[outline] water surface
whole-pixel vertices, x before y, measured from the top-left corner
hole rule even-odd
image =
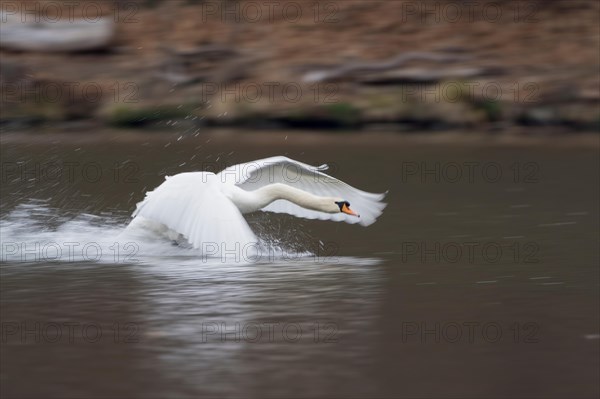
[[[1,239],[2,395],[9,397],[215,397],[495,397],[513,395],[524,397],[594,397],[599,394],[598,147],[443,142],[436,144],[407,139],[281,134],[239,137],[226,132],[181,135],[172,132],[137,135],[110,132],[100,139],[48,134],[22,138],[4,135],[2,148]],[[280,215],[248,215],[254,230],[278,247],[258,262],[230,262],[202,257],[196,252],[148,236],[125,240],[119,235],[144,192],[157,186],[167,174],[203,169],[216,169],[273,155],[284,155],[312,164],[330,163],[332,175],[369,192],[389,191],[386,210],[380,220],[370,227],[298,219]]]

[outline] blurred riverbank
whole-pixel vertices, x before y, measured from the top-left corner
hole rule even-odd
[[[58,127],[79,120],[100,126],[144,128],[171,126],[233,126],[258,129],[385,130],[412,132],[463,130],[502,133],[540,128],[552,129],[561,133],[596,131],[600,128],[600,52],[599,3],[595,1],[518,2],[506,1],[459,2],[369,1],[282,1],[268,9],[259,1],[135,1],[123,3],[86,0],[62,10],[57,20],[56,9],[34,1],[14,1],[2,7],[4,36],[17,26],[21,31],[46,29],[54,33],[61,22],[70,27],[70,17],[97,30],[100,21],[113,30],[111,40],[101,47],[83,51],[56,51],[49,45],[46,51],[31,51],[3,41],[1,51],[2,129],[26,129],[50,123]]]

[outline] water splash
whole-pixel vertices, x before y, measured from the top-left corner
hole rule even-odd
[[[201,250],[192,248],[184,241],[170,240],[146,229],[126,229],[129,219],[120,214],[105,213],[99,216],[85,213],[70,216],[48,206],[45,201],[33,200],[19,205],[0,220],[2,234],[0,240],[0,261],[21,262],[87,262],[117,264],[164,264],[168,262],[177,265],[186,264],[302,262],[335,263],[339,261],[337,253],[328,249],[305,233],[301,226],[268,215],[252,216],[249,221],[261,241],[253,248],[240,248],[220,253],[203,254]]]

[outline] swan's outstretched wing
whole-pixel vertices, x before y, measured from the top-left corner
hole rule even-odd
[[[193,247],[212,252],[216,249],[224,251],[233,251],[237,248],[244,250],[244,246],[251,246],[257,243],[257,239],[236,206],[223,194],[220,188],[221,184],[215,174],[207,172],[181,173],[168,178],[153,191],[148,192],[145,199],[138,204],[133,216],[139,216],[163,224],[172,230],[184,236]]]
[[[358,223],[365,226],[372,224],[381,214],[386,205],[382,201],[386,194],[369,193],[355,188],[324,173],[328,166],[322,165],[317,167],[308,165],[282,156],[276,156],[233,166],[226,168],[217,175],[221,181],[230,184],[234,184],[245,190],[252,191],[269,184],[278,183],[286,184],[319,196],[337,197],[350,202],[352,209],[360,214],[360,218],[340,213],[333,214],[305,209],[288,201],[277,200],[261,210],[279,213],[287,213],[301,218],[341,221],[353,224]]]

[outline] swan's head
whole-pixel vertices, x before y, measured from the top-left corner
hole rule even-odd
[[[339,209],[339,212],[345,213],[353,216],[360,217],[360,215],[352,210],[350,208],[350,204],[349,202],[344,200],[339,200],[341,201],[335,201],[335,203]]]

